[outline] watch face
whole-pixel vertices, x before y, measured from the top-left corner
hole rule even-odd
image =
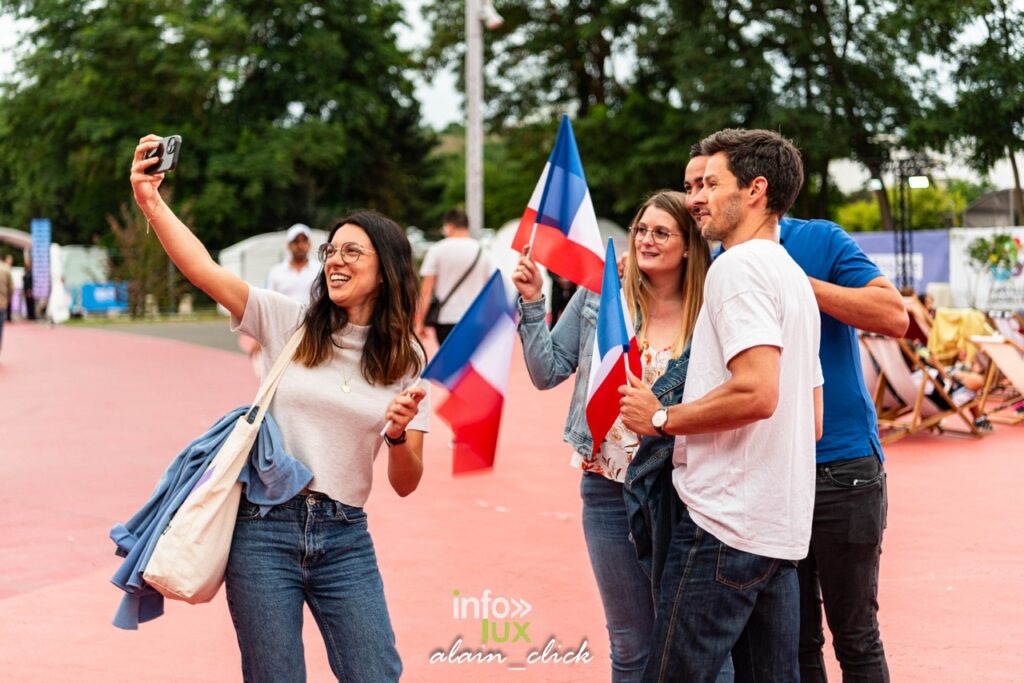
[[[652,425],[658,428],[663,427],[667,421],[667,411],[664,409],[659,409],[653,414],[652,419]]]

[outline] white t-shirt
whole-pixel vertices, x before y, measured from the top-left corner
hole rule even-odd
[[[369,326],[349,325],[334,335],[335,349],[329,361],[311,369],[294,360],[285,370],[269,409],[282,433],[284,450],[308,466],[313,474],[309,488],[351,506],[360,507],[365,504],[371,489],[374,461],[383,441],[380,433],[384,426],[387,407],[397,394],[416,380],[416,374],[388,386],[371,386],[362,377],[358,367]],[[265,377],[288,340],[301,323],[304,307],[281,294],[250,286],[247,304],[241,322],[232,316],[232,328],[256,339],[263,347],[261,376]],[[430,398],[428,385],[422,383],[428,394],[419,405],[419,410],[406,429],[429,432]],[[341,387],[347,382],[352,389],[346,394]]]
[[[305,306],[309,305],[311,298],[311,288],[320,272],[320,265],[315,259],[307,259],[306,265],[300,270],[293,269],[290,259],[272,266],[267,276],[266,288],[285,295]]]
[[[729,379],[728,362],[743,350],[764,345],[780,347],[779,401],[774,416],[734,430],[686,436],[685,447],[674,450],[673,483],[695,523],[730,547],[758,555],[798,561],[806,556],[810,539],[815,487],[815,430],[813,388],[824,384],[819,358],[820,314],[806,275],[777,242],[757,238],[733,247],[714,260],[706,279],[703,305],[695,325],[683,403],[699,399]]]
[[[448,237],[429,247],[420,269],[420,277],[435,276],[433,295],[443,301],[473,262],[481,246],[477,240],[466,237]],[[454,324],[459,321],[487,282],[495,268],[489,256],[485,251],[464,281],[440,310],[439,324]]]

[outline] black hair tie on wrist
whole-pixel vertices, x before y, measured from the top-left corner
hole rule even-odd
[[[407,439],[407,434],[404,429],[399,437],[393,440],[386,432],[384,435],[384,439],[386,443],[390,446],[395,446],[400,445],[406,443]]]

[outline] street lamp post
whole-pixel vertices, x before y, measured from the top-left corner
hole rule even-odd
[[[466,191],[465,202],[471,236],[479,237],[483,224],[483,126],[482,113],[483,91],[483,25],[490,29],[500,28],[504,20],[489,0],[466,0],[465,19],[466,49],[465,72],[466,104]]]
[[[927,174],[938,166],[929,159],[919,156],[913,156],[903,159],[893,160],[887,164],[893,171],[895,178],[895,194],[897,213],[894,230],[895,284],[901,291],[906,292],[914,289],[915,283],[911,190],[928,187],[929,183]]]
[[[467,121],[465,137],[466,145],[466,212],[468,217],[470,232],[473,237],[479,237],[483,222],[483,128],[482,124],[483,54],[483,41],[481,17],[481,0],[466,0],[465,20],[466,44],[465,76]]]

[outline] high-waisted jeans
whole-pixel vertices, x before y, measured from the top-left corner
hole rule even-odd
[[[271,509],[266,517],[259,517],[259,508],[243,500],[239,509],[226,576],[227,598],[241,652],[243,675],[245,682],[285,683],[306,681],[302,636],[303,604],[308,604],[324,638],[332,670],[338,679],[354,683],[384,683],[400,679],[401,667],[365,512],[318,494],[301,495]]]

